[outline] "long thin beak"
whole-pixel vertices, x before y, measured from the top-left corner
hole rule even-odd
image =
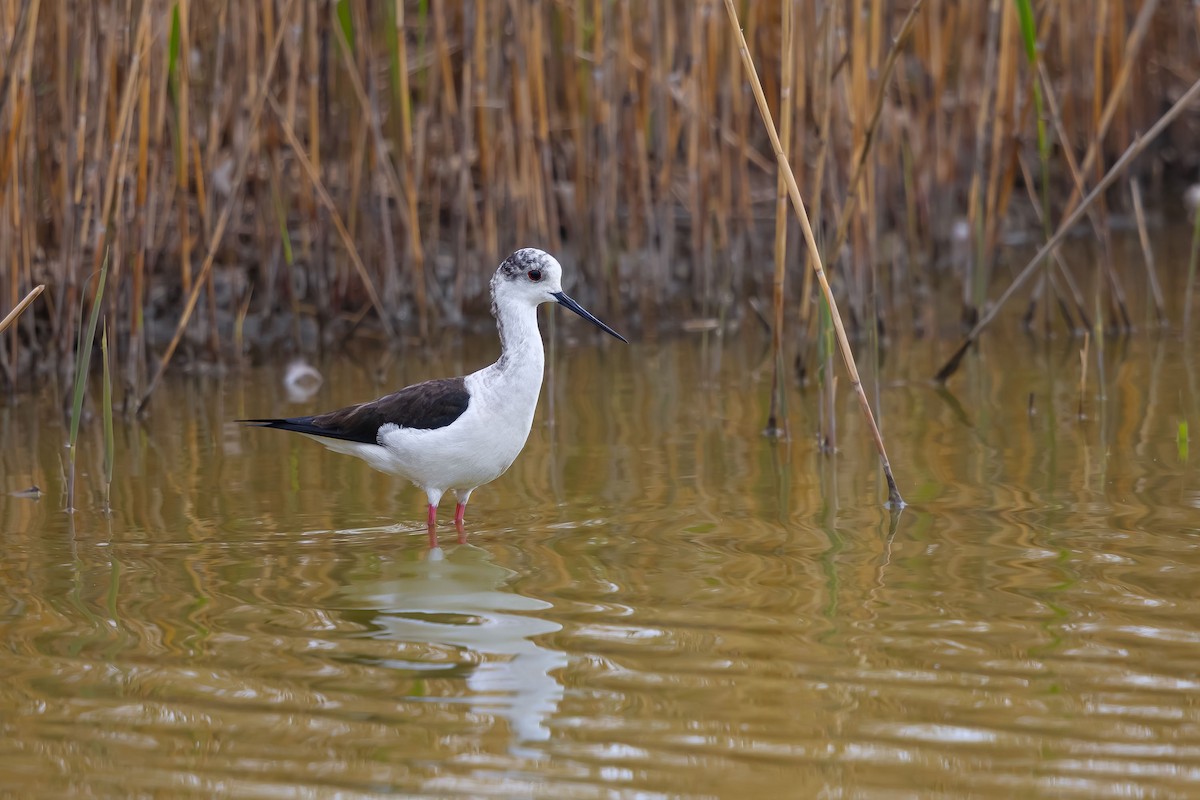
[[[585,319],[591,322],[609,334],[623,342],[629,342],[620,334],[586,310],[563,292],[556,292],[551,295],[556,299],[557,303],[569,309]]]

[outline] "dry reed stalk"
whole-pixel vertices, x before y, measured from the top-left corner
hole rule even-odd
[[[987,254],[984,232],[986,216],[985,201],[985,154],[992,129],[990,123],[994,116],[992,109],[996,90],[995,72],[998,58],[1000,25],[996,23],[1001,11],[1001,0],[989,0],[987,17],[983,90],[975,117],[974,146],[967,212],[968,234],[973,244],[963,283],[963,321],[969,325],[976,322],[985,303],[990,271],[990,259]]]
[[[520,210],[519,237],[524,238],[530,236],[540,238],[546,236],[546,220],[541,208],[542,191],[540,170],[536,168],[537,158],[535,151],[533,114],[530,92],[530,70],[527,51],[522,47],[516,47],[513,53],[514,68],[510,85],[515,122],[517,149],[517,169],[518,181],[515,190],[523,199]],[[517,15],[516,23],[520,29],[527,29],[528,21],[521,18],[520,12],[525,5],[520,3],[514,11]]]
[[[23,271],[27,276],[30,272],[28,261],[32,250],[28,222],[32,216],[29,209],[23,207],[26,193],[21,192],[22,170],[14,170],[11,177],[12,195],[18,201],[13,203],[11,209],[12,217],[11,224],[5,232],[7,238],[11,236],[14,240],[6,252],[15,252],[14,261],[21,261],[21,267],[10,267],[9,290],[9,303],[15,306],[20,296],[21,276]],[[10,383],[15,385],[15,372],[18,356],[18,337],[15,335],[10,338],[10,351],[4,361],[3,365]],[[24,151],[27,144],[22,141],[18,146]]]
[[[657,223],[651,176],[653,167],[650,162],[650,149],[649,134],[652,114],[651,95],[648,78],[634,91],[638,101],[632,120],[635,156],[636,183],[641,214],[642,235],[641,241],[633,244],[631,249],[639,250],[655,236]],[[649,285],[642,291],[643,298],[649,295]],[[632,33],[632,21],[627,21],[628,29]],[[649,279],[646,283],[652,286],[656,282]],[[655,111],[666,111],[662,107],[657,107]],[[628,46],[632,51],[632,42]],[[636,82],[636,75],[632,80]]]
[[[1087,196],[1065,215],[1053,237],[1044,244],[1013,280],[1005,291],[978,321],[950,357],[936,373],[935,380],[943,382],[954,374],[967,350],[977,339],[979,335],[995,317],[1003,306],[1029,277],[1049,252],[1053,250],[1109,186],[1124,172],[1125,168],[1143,152],[1196,98],[1200,98],[1200,79],[1198,79],[1159,119],[1144,136],[1138,137],[1124,152]]]
[[[1089,141],[1089,154],[1094,156],[1090,161],[1085,157],[1083,170],[1085,179],[1092,171],[1098,180],[1104,171],[1103,160],[1103,150],[1095,145],[1107,136],[1106,111],[1103,101],[1105,94],[1105,44],[1108,37],[1109,0],[1100,0],[1093,40],[1093,78],[1095,83],[1090,124],[1094,135]],[[1102,275],[1110,289],[1108,296],[1112,326],[1126,332],[1132,329],[1132,325],[1121,285],[1115,274],[1115,269],[1111,258],[1112,240],[1106,197],[1101,196],[1096,201],[1095,215],[1099,222],[1100,255],[1095,264],[1098,276]],[[1109,108],[1115,112],[1116,92],[1109,94]]]
[[[1086,302],[1068,266],[1059,250],[1055,250],[1051,255],[1064,278],[1074,304],[1074,310],[1079,316],[1080,321],[1079,328],[1086,330],[1091,328],[1091,320],[1086,308]],[[1049,230],[1049,221],[1043,217],[1044,213],[1035,189],[1036,183],[1023,158],[1019,158],[1024,183],[1030,202],[1030,206],[1039,224],[1045,229]],[[1055,290],[1068,331],[1075,331],[1076,327],[1070,308],[1066,306],[1060,293]],[[1049,280],[1056,285],[1055,272],[1051,269],[1047,269]]]
[[[216,34],[208,104],[209,112],[206,131],[211,132],[222,129],[221,111],[227,104],[228,93],[225,83],[226,58],[229,36],[228,25],[230,0],[221,0],[216,19]],[[219,136],[209,135],[205,137],[206,143],[202,170],[204,174],[212,175],[216,167],[216,159],[220,140]],[[203,212],[210,221],[213,215],[212,209],[202,205]],[[206,239],[211,236],[211,225],[203,232]],[[292,93],[294,102],[294,88],[289,82],[289,89]]]
[[[693,124],[688,126],[686,133],[686,171],[688,183],[688,195],[686,204],[690,219],[690,247],[693,263],[701,262],[704,249],[705,210],[705,197],[704,190],[707,184],[701,145],[701,125]],[[700,0],[694,11],[690,22],[689,39],[690,51],[694,55],[687,74],[688,103],[698,116],[703,115],[703,71],[704,61],[696,56],[703,51],[702,29],[697,18],[707,12],[707,0]],[[704,293],[704,267],[693,272],[692,291],[693,298],[701,297],[701,314],[707,311],[707,298]]]
[[[542,25],[541,3],[536,3],[532,8],[531,45],[528,64],[531,83],[529,88],[535,125],[535,172],[539,177],[539,203],[543,208],[541,218],[549,245],[555,251],[561,249],[560,225],[554,186],[554,178],[550,145],[550,126],[545,77],[547,64],[543,51],[544,35]]]
[[[810,262],[823,293],[831,315],[843,359],[864,416],[875,442],[889,490],[889,504],[894,509],[900,509],[905,505],[893,476],[882,438],[862,386],[847,337],[837,308],[836,301],[828,282],[813,232],[797,185],[786,156],[783,151],[745,39],[741,30],[732,0],[724,0],[727,13],[767,132],[777,159],[788,186],[789,194],[808,246]]]
[[[866,134],[866,117],[871,95],[868,71],[870,67],[869,14],[863,0],[854,0],[848,4],[850,36],[847,46],[848,67],[847,92],[845,98],[849,129],[849,137],[854,149],[860,149]],[[852,256],[841,268],[845,278],[846,302],[852,326],[865,326],[865,298],[863,290],[865,276],[871,257],[871,245],[873,214],[871,170],[866,170],[866,177],[861,186],[861,195],[851,222],[850,252]],[[831,270],[838,261],[838,252],[826,251]],[[870,160],[873,151],[862,149]]]
[[[115,228],[118,235],[114,240],[119,247],[123,226],[115,226],[114,209],[119,207],[118,196],[122,194],[128,182],[126,172],[127,165],[126,156],[132,125],[132,113],[135,98],[139,96],[140,71],[148,65],[150,47],[150,26],[149,3],[141,11],[133,39],[134,45],[124,84],[120,90],[118,108],[112,131],[112,139],[109,156],[107,161],[102,194],[94,200],[99,202],[99,209],[93,215],[98,229],[93,252],[94,258],[107,260],[110,255],[110,233]],[[118,286],[120,273],[118,266],[113,266],[112,282]],[[98,261],[95,265],[97,273],[102,269],[101,265]],[[113,265],[119,265],[119,260],[115,260]]]
[[[1001,7],[997,56],[994,122],[990,134],[990,150],[984,202],[984,217],[982,225],[982,253],[995,253],[999,230],[999,224],[1003,219],[1014,177],[1017,130],[1015,107],[1017,99],[1016,87],[1018,59],[1021,53],[1017,36],[1017,8],[1014,2],[1005,2]],[[984,290],[990,284],[991,260],[990,256],[984,272]],[[1026,111],[1031,107],[1027,102],[1024,107]]]
[[[140,392],[141,366],[145,357],[143,332],[146,264],[150,229],[146,218],[149,185],[150,103],[150,71],[143,71],[139,80],[138,109],[138,134],[135,194],[135,233],[136,239],[132,274],[129,354],[127,361],[126,385],[128,392]]]
[[[325,206],[341,238],[354,267],[373,305],[388,336],[394,339],[396,334],[382,301],[351,237],[321,179],[308,161],[301,144],[296,138],[295,134],[274,97],[268,94],[267,99],[296,158],[308,180],[312,182],[319,198]]]
[[[192,137],[192,152],[191,163],[194,168],[194,178],[196,190],[196,197],[201,224],[200,229],[201,233],[206,236],[211,235],[206,207],[206,191],[201,162],[198,141]],[[221,351],[220,344],[220,335],[218,325],[218,312],[214,285],[211,276],[205,284],[208,303],[209,321],[209,348],[210,356],[214,359],[219,359]]]
[[[3,334],[46,288],[44,284],[39,284],[27,293],[24,298],[11,309],[0,322],[0,334]]]
[[[309,160],[318,172],[322,169],[321,150],[321,109],[319,80],[321,60],[318,33],[320,25],[320,6],[317,0],[307,0],[307,18],[304,56],[306,60],[306,116],[308,123],[308,149]],[[318,224],[317,205],[314,191],[310,183],[302,182],[300,188],[301,195],[307,215],[314,225]],[[402,77],[407,78],[407,70],[401,68],[400,73]],[[312,240],[306,242],[306,251],[313,246]],[[403,9],[403,0],[396,0],[398,6]]]
[[[1093,133],[1081,164],[1080,173],[1085,176],[1096,167],[1096,160],[1102,154],[1101,145],[1107,135],[1108,129],[1118,109],[1131,74],[1133,64],[1139,53],[1159,0],[1146,0],[1139,13],[1125,43],[1121,67],[1102,107],[1099,106],[1102,95],[1101,88],[1103,84],[1100,72],[1102,59],[1098,52],[1096,58],[1097,66],[1095,101],[1097,108]],[[1075,187],[1066,204],[1064,214],[1070,214],[1081,196],[1081,188]]]
[[[0,114],[5,109],[15,76],[19,74],[20,70],[13,68],[22,48],[26,48],[27,52],[36,30],[36,22],[40,7],[40,0],[32,0],[32,2],[21,4],[21,13],[16,16],[16,23],[12,31],[12,37],[3,64],[3,70],[0,74],[6,76],[8,80],[0,80]]]
[[[1066,128],[1057,98],[1057,94],[1047,73],[1044,60],[1039,60],[1037,66],[1037,75],[1042,97],[1046,100],[1046,106],[1061,146],[1060,150],[1068,167],[1068,173],[1071,177],[1077,190],[1082,191],[1084,183]],[[1089,314],[1086,309],[1086,304],[1070,270],[1055,251],[1056,259],[1071,290],[1077,313],[1083,321],[1082,327],[1087,329],[1092,327]],[[1093,208],[1088,210],[1088,216],[1098,237],[1101,235],[1101,223]],[[1040,220],[1044,230],[1049,231],[1049,217]],[[1039,212],[1044,203],[1036,204]]]
[[[193,275],[191,259],[192,239],[190,228],[189,153],[190,62],[191,48],[189,22],[189,0],[177,0],[173,11],[175,22],[178,26],[177,69],[175,85],[176,117],[177,124],[176,181],[176,198],[180,246],[179,250],[181,279],[184,293],[190,293]]]
[[[294,343],[298,346],[300,342],[300,305],[297,291],[295,273],[297,269],[287,223],[287,214],[282,197],[281,180],[282,168],[280,164],[281,156],[278,151],[272,151],[269,161],[268,183],[283,252],[283,261],[288,274],[284,285],[291,312],[291,334]],[[267,294],[263,304],[268,308],[273,307],[275,287],[277,283],[275,268],[276,261],[273,257],[269,262],[270,267],[266,281]],[[236,351],[239,355],[244,352],[240,344],[235,338]],[[253,292],[247,292],[248,297]]]
[[[733,126],[728,135],[722,134],[731,154],[736,157],[735,163],[737,171],[736,181],[739,218],[743,227],[749,229],[754,218],[750,172],[751,160],[738,156],[750,139],[750,128],[753,118],[745,91],[740,89],[746,82],[741,74],[743,70],[740,60],[734,53],[729,52],[729,73],[727,86],[736,87],[730,90],[730,113],[733,119]],[[803,94],[803,67],[797,67],[797,75],[793,77],[793,92]],[[792,143],[793,152],[803,152],[803,138],[798,144]],[[748,27],[753,24],[754,15],[749,15]],[[797,63],[803,62],[804,58],[794,58]],[[803,103],[799,102],[798,106],[803,114]],[[793,15],[798,12],[794,8]]]
[[[435,92],[437,99],[438,124],[444,135],[443,151],[459,162],[458,169],[447,170],[447,174],[454,173],[458,175],[458,185],[454,187],[444,186],[440,181],[437,189],[440,203],[441,193],[445,192],[446,202],[457,211],[449,217],[453,233],[447,234],[451,240],[459,240],[460,255],[465,255],[465,226],[468,218],[463,195],[462,170],[468,166],[469,160],[461,144],[461,136],[455,136],[461,114],[457,87],[455,82],[451,51],[456,45],[451,41],[446,20],[446,3],[434,3],[431,9],[434,26],[432,44],[434,67],[432,78],[439,85]],[[440,215],[436,215],[431,222],[430,235],[433,240],[440,240]]]
[[[136,408],[139,414],[143,411],[164,373],[182,338],[199,297],[199,289],[206,281],[215,261],[217,250],[233,212],[245,174],[262,110],[269,93],[269,82],[274,72],[283,39],[284,28],[280,27],[275,36],[267,63],[256,85],[257,91],[250,105],[250,114],[245,141],[239,152],[235,169],[230,184],[229,197],[215,226],[196,283],[190,292],[173,336]],[[288,19],[297,0],[288,0],[284,17]],[[382,324],[389,326],[385,317]]]
[[[130,319],[113,327],[113,356],[134,382],[142,315],[162,310],[159,288],[179,287],[188,246],[193,280],[199,275],[198,244],[210,241],[246,131],[246,99],[256,97],[272,38],[284,28],[284,65],[271,82],[314,167],[348,217],[356,205],[373,211],[348,223],[376,286],[387,287],[389,308],[398,289],[413,285],[406,262],[414,242],[395,221],[385,231],[375,219],[408,211],[424,241],[462,255],[468,242],[507,243],[517,223],[552,238],[561,230],[586,258],[586,276],[613,299],[634,284],[612,272],[617,249],[650,249],[655,260],[634,291],[650,320],[655,299],[680,299],[690,285],[697,308],[762,283],[742,266],[762,257],[770,185],[758,168],[778,169],[752,148],[750,97],[737,87],[742,63],[717,29],[713,4],[641,4],[627,0],[528,0],[433,7],[422,0],[388,3],[385,30],[383,9],[361,0],[331,6],[308,0],[287,16],[275,0],[200,5],[172,0],[152,5],[151,64],[140,70],[132,135],[118,124],[139,4],[87,3],[78,12],[47,3],[31,28],[33,4],[4,0],[0,28],[9,57],[0,81],[0,195],[10,267],[0,277],[5,302],[40,280],[57,289],[37,315],[48,319],[47,348],[70,350],[81,275],[93,265],[113,144],[130,135],[129,161],[118,165],[111,244],[114,291],[108,302]],[[933,285],[940,273],[920,267],[938,251],[971,167],[988,19],[944,0],[928,0],[914,29],[911,66],[888,79],[884,39],[913,5],[861,0],[823,5],[794,2],[794,44],[806,54],[793,69],[792,94],[805,123],[783,145],[815,217],[833,220],[844,234],[821,238],[823,253],[854,237],[839,299],[857,323],[891,276],[896,308],[904,284]],[[1039,8],[1032,66],[1058,80],[1067,167],[1088,147],[1087,135],[1103,139],[1075,193],[1086,195],[1107,147],[1138,126],[1191,55],[1168,30],[1192,29],[1194,11],[1159,3],[1154,14],[1145,3],[1111,0],[1081,19],[1078,1]],[[250,158],[272,165],[276,206],[239,204],[221,257],[232,264],[279,260],[278,215],[283,212],[298,250],[296,289],[314,300],[299,310],[329,319],[358,306],[355,269],[330,246],[331,228],[305,175],[279,168],[285,146],[268,131],[253,135]],[[991,128],[984,143],[979,201],[985,253],[994,242],[1021,167],[1013,142],[1031,131],[1034,107],[1012,79],[1017,57],[1010,10],[1001,6]],[[403,193],[394,207],[373,136],[350,96],[335,30],[343,7],[359,33],[351,50],[368,102],[396,148],[392,155]],[[779,12],[768,4],[744,4],[747,39],[762,53],[778,51]],[[446,277],[425,273],[431,303],[462,303],[473,273],[458,269]],[[905,233],[913,260],[888,271],[881,235],[890,226]],[[32,44],[49,55],[36,90],[21,75]],[[1109,260],[1098,276],[1114,286],[1101,296],[1118,316],[1123,292]],[[888,117],[864,148],[872,100],[886,97]],[[1071,272],[1046,270],[1043,280],[1068,290]],[[854,211],[834,217],[815,213],[821,202]],[[508,91],[523,57],[521,95]],[[272,265],[257,273],[256,289],[276,275]],[[180,193],[178,168],[186,159],[186,191]],[[698,250],[688,273],[678,255]],[[269,286],[258,301],[275,310]],[[138,184],[143,201],[124,202]],[[774,63],[761,80],[778,80]],[[802,270],[810,298],[813,273]],[[705,196],[690,197],[693,179]]]
[[[664,13],[663,4],[652,4],[661,22],[662,39],[661,46],[653,50],[653,75],[657,106],[661,117],[657,125],[658,135],[654,144],[658,153],[665,154],[671,151],[682,117],[677,111],[679,100],[669,84],[677,46],[675,14]],[[656,228],[659,246],[656,253],[658,274],[656,282],[647,286],[642,298],[643,315],[651,307],[650,290],[661,291],[669,279],[670,262],[674,252],[676,227],[675,208],[670,188],[674,179],[672,169],[674,159],[662,157],[656,175],[656,184],[660,189],[655,204]]]
[[[345,224],[352,236],[358,235],[360,211],[358,200],[363,190],[364,180],[371,181],[369,176],[365,178],[369,168],[367,161],[371,154],[368,148],[368,138],[371,134],[372,125],[364,123],[361,117],[355,116],[349,124],[350,136],[349,159],[350,173],[345,195],[353,200],[345,211]],[[339,279],[345,280],[345,265],[339,261],[336,265]],[[351,68],[347,72],[356,71]],[[339,28],[334,26],[335,32]]]
[[[1138,232],[1148,278],[1155,307],[1156,319],[1159,326],[1165,326],[1167,322],[1162,289],[1158,278],[1153,251],[1150,242],[1145,218],[1139,180],[1135,177],[1130,180],[1130,187]]]
[[[609,279],[608,285],[616,290],[610,274],[613,267],[612,248],[615,238],[611,232],[617,231],[617,215],[618,173],[609,162],[616,157],[617,115],[613,109],[617,79],[616,59],[610,56],[606,37],[610,23],[606,12],[606,3],[602,0],[593,0],[593,33],[591,41],[594,68],[599,74],[596,84],[599,90],[593,94],[592,111],[597,134],[593,137],[591,157],[595,159],[594,165],[595,199],[595,223],[602,234],[596,237],[596,259],[599,263],[599,275]]]
[[[488,28],[488,15],[495,4],[476,0],[475,5],[476,24],[473,33],[471,48],[473,61],[478,71],[474,84],[474,104],[478,154],[480,193],[482,200],[482,221],[484,254],[488,264],[498,260],[500,247],[492,181],[493,171],[493,153],[491,135],[491,119],[487,109],[488,63],[485,32]],[[580,124],[571,127],[575,138],[576,186],[580,186],[581,153]],[[576,92],[567,91],[570,119],[578,120],[582,117],[576,105]],[[575,59],[570,57],[566,61],[568,71],[567,82],[570,87],[578,83],[572,76]],[[576,215],[582,220],[583,197],[579,195],[576,199]]]
[[[574,217],[582,229],[594,235],[595,231],[587,222],[593,209],[587,192],[582,191],[583,187],[589,186],[589,167],[593,150],[591,116],[592,70],[587,63],[588,50],[586,8],[586,2],[577,2],[571,10],[571,58],[568,58],[567,85],[568,110],[574,122],[572,126],[572,146],[571,173],[573,180]],[[584,246],[591,248],[595,241],[585,241]],[[582,61],[585,67],[578,69],[574,65]]]
[[[60,245],[60,256],[69,253],[73,246],[74,208],[69,199],[71,195],[71,177],[74,173],[73,163],[77,155],[66,124],[60,122],[63,156],[61,167],[51,172],[52,188],[48,194],[53,203],[52,220],[63,233]],[[71,55],[74,51],[71,45],[71,31],[78,28],[67,23],[67,14],[60,8],[55,15],[55,26],[57,58],[55,72],[58,117],[61,121],[70,119],[74,106],[74,71],[69,67]],[[50,272],[51,278],[59,287],[67,287],[66,257],[51,258]],[[50,313],[50,327],[55,340],[60,340],[60,326],[66,315]],[[5,63],[5,74],[12,72]],[[84,22],[84,32],[90,27]],[[7,82],[0,82],[0,85],[7,86]]]
[[[59,177],[62,182],[60,204],[62,211],[62,227],[66,241],[60,252],[54,276],[54,283],[62,287],[63,300],[58,303],[54,326],[60,364],[67,365],[67,355],[76,339],[75,328],[77,316],[69,310],[77,306],[78,288],[76,269],[81,236],[78,220],[84,162],[83,136],[87,118],[86,92],[94,58],[89,46],[94,44],[94,14],[87,14],[84,23],[84,56],[78,70],[70,70],[64,57],[61,80],[69,84],[60,94],[68,105],[61,110],[64,120],[76,119],[74,135],[68,130],[64,130],[66,157]],[[65,38],[70,34],[65,30],[60,33]]]
[[[784,298],[786,271],[788,212],[788,188],[780,169],[776,182],[773,299],[773,312],[771,321],[773,368],[768,417],[764,435],[777,438],[790,438],[783,370],[784,357],[783,350]],[[780,87],[780,142],[790,144],[792,140],[794,105],[793,91],[795,42],[794,5],[790,0],[782,2],[781,80]]]
[[[405,179],[403,196],[407,205],[407,239],[414,294],[418,312],[419,326],[423,332],[428,327],[428,303],[425,270],[425,254],[418,207],[417,188],[417,162],[413,134],[412,94],[409,81],[405,15],[403,0],[396,0],[395,9],[397,36],[397,51],[399,82],[397,89],[399,95],[401,116],[401,149],[404,162]]]
[[[813,213],[820,219],[822,211],[826,172],[832,138],[830,134],[832,128],[834,67],[833,62],[834,27],[832,20],[841,3],[836,0],[825,12],[817,39],[825,44],[817,50],[825,56],[818,60],[820,67],[820,79],[814,84],[822,89],[821,117],[818,126],[818,139],[820,145],[816,159],[816,173],[811,194],[813,201]],[[812,287],[815,274],[813,270],[805,270],[800,311],[801,324],[810,326],[816,320],[811,314],[812,304]],[[848,227],[849,216],[845,215]]]
[[[35,2],[29,12],[20,16],[27,28],[12,39],[3,84],[5,88],[4,98],[0,98],[0,114],[4,99],[13,96],[12,118],[0,169],[0,210],[11,199],[9,224],[4,230],[5,238],[14,237],[16,242],[5,242],[5,252],[12,254],[13,265],[9,267],[8,299],[15,309],[18,305],[22,271],[28,276],[26,285],[32,282],[32,270],[29,262],[33,251],[33,236],[30,230],[36,210],[26,205],[31,199],[21,189],[22,177],[32,184],[31,159],[22,164],[17,154],[29,150],[30,124],[26,109],[33,104],[32,65],[39,5]],[[10,348],[1,362],[9,383],[14,385],[18,354],[18,338],[15,334],[10,340]]]
[[[1185,290],[1184,317],[1183,325],[1185,331],[1190,331],[1190,325],[1197,267],[1200,262],[1200,202],[1197,202],[1193,212],[1192,231]],[[1200,8],[1197,15],[1200,16]]]
[[[859,187],[867,164],[867,160],[877,136],[888,87],[903,45],[909,38],[914,28],[924,0],[916,0],[910,8],[891,44],[878,80],[871,117],[864,129],[861,141],[856,145],[851,178],[848,185],[846,198],[838,214],[838,225],[828,253],[838,253],[845,242],[860,192]]]
[[[19,30],[11,43],[4,78],[0,80],[4,92],[0,97],[0,114],[13,91],[11,87],[18,86],[11,120],[2,157],[0,157],[0,205],[5,201],[5,188],[9,182],[10,171],[16,161],[17,141],[25,127],[24,123],[37,22],[40,5],[40,0],[34,0],[27,11],[20,16],[19,29],[22,24],[27,25],[27,33]],[[20,66],[15,63],[17,58],[21,59]]]
[[[720,165],[709,155],[715,148],[710,126],[703,126],[701,130],[702,156],[704,175],[705,196],[700,208],[703,216],[701,260],[700,268],[705,316],[716,316],[716,287],[718,281],[714,251],[726,249],[727,245],[722,235],[723,224],[729,213],[722,207]],[[717,78],[722,72],[720,61],[722,51],[717,27],[716,0],[707,0],[701,7],[700,19],[700,40],[702,44],[701,75],[700,89],[705,116],[709,119],[721,119],[721,114],[718,101]]]
[[[1077,410],[1077,419],[1081,420],[1085,419],[1085,413],[1084,408],[1087,379],[1088,356],[1090,339],[1090,332],[1085,331],[1083,345],[1080,351],[1080,355],[1081,371],[1079,385],[1079,396]]]
[[[474,128],[470,107],[474,101],[474,78],[473,49],[465,46],[461,49],[462,59],[460,94],[462,101],[462,111],[454,122],[459,138],[459,157],[456,171],[457,177],[458,206],[464,210],[456,219],[455,252],[455,262],[461,264],[467,264],[469,243],[472,237],[476,240],[482,239],[482,225],[480,212],[475,196],[472,169],[476,159],[474,155],[477,149],[474,139]],[[453,283],[453,295],[452,300],[455,317],[461,317],[463,305],[466,270],[456,270]],[[462,10],[463,16],[463,42],[474,39],[472,29],[475,25],[474,6],[464,3]]]

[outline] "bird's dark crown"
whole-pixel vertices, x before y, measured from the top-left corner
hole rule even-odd
[[[544,267],[544,259],[541,251],[531,248],[524,248],[516,251],[503,261],[498,269],[505,278],[515,278],[525,274],[531,269]]]

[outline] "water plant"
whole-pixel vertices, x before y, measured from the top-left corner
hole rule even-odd
[[[86,324],[80,327],[76,350],[68,444],[68,462],[66,510],[72,514],[76,509],[76,462],[78,437],[86,392],[89,367],[107,279],[109,264],[107,254],[100,270]],[[111,390],[107,390],[109,414],[111,418]],[[111,427],[111,419],[106,424],[106,434]]]
[[[0,234],[14,255],[0,266],[0,283],[10,305],[36,284],[50,285],[55,301],[38,307],[38,363],[70,362],[78,321],[70,312],[109,245],[119,257],[105,301],[118,390],[143,406],[194,326],[194,358],[226,358],[239,320],[306,316],[322,327],[423,339],[485,311],[485,273],[512,247],[540,243],[579,265],[583,295],[601,311],[625,310],[625,324],[668,329],[694,314],[737,325],[750,298],[770,300],[776,373],[786,348],[814,349],[817,283],[780,212],[780,179],[719,0],[511,2],[301,2],[124,4],[99,0],[83,15],[58,4],[22,3],[0,14],[6,80],[0,88]],[[850,335],[920,325],[907,313],[921,292],[962,297],[962,316],[981,321],[1022,287],[990,267],[1032,210],[1047,242],[1082,203],[1104,249],[1111,246],[1109,207],[1130,203],[1126,192],[1082,202],[1106,176],[1142,175],[1177,174],[1199,166],[1193,151],[1146,146],[1181,114],[1160,109],[1190,94],[1191,39],[1195,19],[1187,3],[1109,3],[1100,14],[1087,0],[993,2],[977,15],[942,0],[897,4],[868,0],[789,3],[739,3],[737,9],[786,153],[817,221],[815,233]],[[1094,271],[1066,264],[1051,246],[1025,298],[1059,307],[1072,335],[1088,326],[1090,284],[1099,283],[1121,326],[1128,323],[1121,278],[1108,252]],[[971,247],[946,270],[945,247],[965,224]],[[785,423],[780,374],[775,375],[775,428]],[[174,333],[146,324],[177,319]]]

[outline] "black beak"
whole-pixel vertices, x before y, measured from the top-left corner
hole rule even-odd
[[[556,299],[557,303],[569,309],[585,319],[591,322],[609,334],[623,342],[628,343],[626,339],[620,334],[586,310],[563,292],[556,292],[551,295]]]

